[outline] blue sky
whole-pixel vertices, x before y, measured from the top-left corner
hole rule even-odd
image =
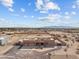
[[[37,27],[52,26],[68,26],[79,27],[79,0],[0,0],[0,27]]]

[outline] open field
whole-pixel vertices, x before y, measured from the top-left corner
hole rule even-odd
[[[8,37],[9,39],[7,43],[8,44],[6,44],[2,46],[0,46],[0,59],[6,59],[4,58],[9,59],[79,59],[79,29],[50,29],[46,28],[48,29],[42,28],[36,28],[38,29],[34,28],[36,29],[32,28],[34,29],[30,28],[26,29],[27,28],[2,28],[0,29],[0,33],[1,37],[3,35]],[[16,45],[17,44],[19,45]]]

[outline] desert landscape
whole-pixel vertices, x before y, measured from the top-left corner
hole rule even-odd
[[[0,59],[79,59],[79,0],[0,0]]]
[[[67,59],[79,59],[79,29],[68,29],[58,28],[60,29],[56,28],[1,28],[0,31],[0,59],[64,59],[62,58]]]

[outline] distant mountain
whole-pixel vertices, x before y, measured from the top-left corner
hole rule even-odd
[[[76,28],[78,27],[66,26],[46,26],[44,27],[41,28]]]
[[[0,27],[1,28],[78,28],[79,30],[79,27],[75,27],[69,26],[48,26],[40,27],[36,27],[24,26],[14,26],[10,27],[6,26],[8,27]]]

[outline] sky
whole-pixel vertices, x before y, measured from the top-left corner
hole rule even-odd
[[[66,26],[79,27],[79,0],[0,0],[0,27],[38,27],[53,26]]]

